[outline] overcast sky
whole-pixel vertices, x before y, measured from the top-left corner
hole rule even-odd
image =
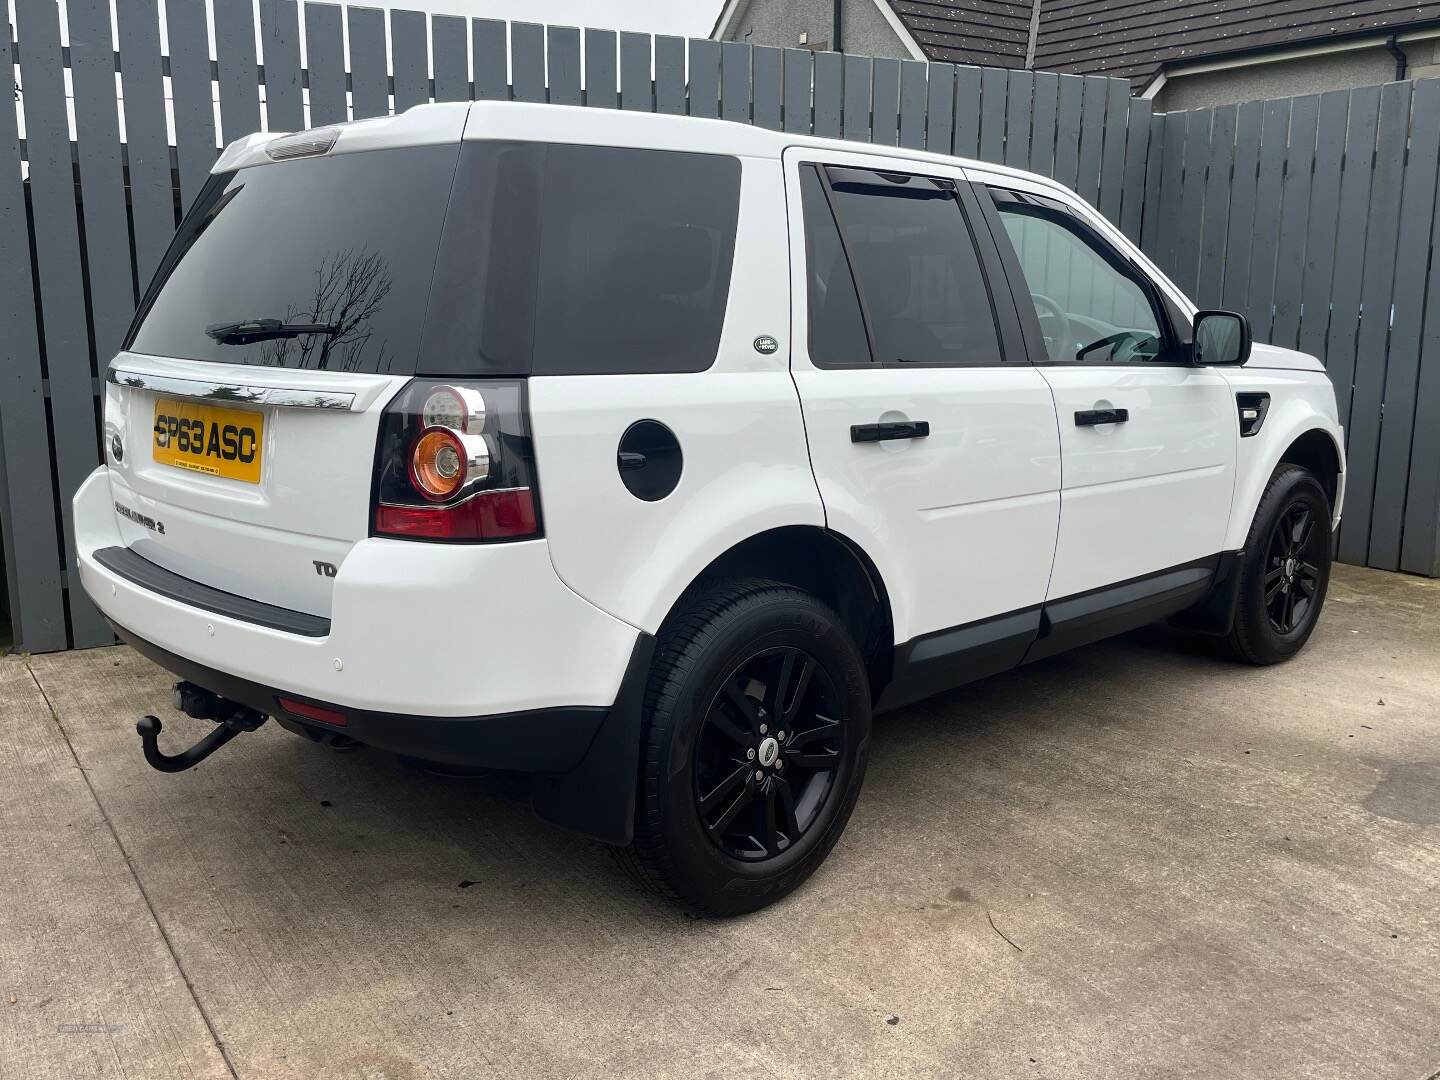
[[[392,0],[359,0],[354,6],[413,9],[439,14],[462,15],[572,26],[581,26],[695,37],[708,36],[724,0]],[[58,0],[62,39],[68,43],[65,0]],[[0,0],[14,25],[14,0]],[[163,1],[158,6],[162,29],[165,22]],[[126,0],[110,0],[112,16],[116,5]],[[206,0],[207,9],[212,9],[216,0]],[[244,0],[218,0],[232,3]],[[346,5],[350,0],[337,0]]]
[[[456,14],[573,26],[586,26],[696,37],[707,37],[724,0],[399,0],[393,3],[374,3],[370,5],[428,10],[433,13]]]

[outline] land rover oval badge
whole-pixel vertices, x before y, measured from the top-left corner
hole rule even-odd
[[[767,335],[760,335],[754,339],[753,346],[757,352],[768,355],[775,353],[778,349],[778,342],[773,336]]]

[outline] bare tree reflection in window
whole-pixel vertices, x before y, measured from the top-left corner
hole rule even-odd
[[[315,273],[315,289],[308,309],[287,309],[286,321],[319,323],[334,328],[330,332],[268,342],[261,353],[263,365],[321,369],[352,370],[359,368],[372,344],[377,357],[370,370],[383,371],[390,369],[392,360],[384,340],[375,341],[372,320],[383,305],[393,285],[385,260],[379,253],[351,249],[323,258]]]

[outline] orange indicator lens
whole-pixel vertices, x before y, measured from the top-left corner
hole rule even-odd
[[[413,484],[427,498],[436,502],[446,501],[460,491],[466,480],[465,450],[458,436],[452,431],[445,428],[430,428],[422,433],[412,452],[410,470]]]

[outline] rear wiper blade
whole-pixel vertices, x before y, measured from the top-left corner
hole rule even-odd
[[[333,324],[308,322],[289,322],[272,318],[259,318],[240,321],[215,324],[206,327],[205,334],[221,344],[240,345],[267,340],[290,338],[314,334],[332,336],[339,332],[339,327]]]

